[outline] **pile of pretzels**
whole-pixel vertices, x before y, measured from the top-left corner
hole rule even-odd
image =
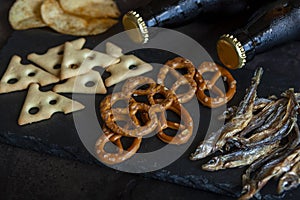
[[[191,137],[193,133],[193,120],[189,112],[184,108],[183,104],[188,102],[196,95],[199,101],[206,106],[213,108],[226,104],[234,95],[236,88],[236,82],[228,71],[212,62],[204,62],[197,70],[189,60],[179,57],[167,62],[160,70],[157,76],[157,81],[147,77],[141,76],[128,79],[124,84],[121,91],[106,96],[100,104],[100,111],[103,122],[102,129],[103,133],[96,143],[96,154],[100,161],[109,165],[117,164],[123,162],[133,156],[139,149],[143,139],[147,135],[155,133],[160,140],[168,144],[177,145],[185,144]],[[227,84],[228,92],[224,94],[222,90],[215,86],[216,81],[221,77]],[[131,146],[125,150],[121,140],[123,137],[129,137],[133,139]],[[165,86],[166,78],[170,73],[176,80],[169,89]],[[167,111],[171,111],[179,116],[180,122],[175,122],[168,118]],[[107,152],[105,147],[108,143],[113,143],[118,149],[114,152]],[[202,75],[206,72],[216,72],[211,80],[205,80]],[[176,135],[172,136],[166,133],[165,129],[171,129],[177,131]],[[187,85],[188,89],[180,94],[178,89],[183,85]],[[210,90],[216,94],[214,97],[207,96],[205,90]],[[143,101],[138,101],[139,97],[147,98]],[[179,70],[184,71],[184,73],[178,73]]]

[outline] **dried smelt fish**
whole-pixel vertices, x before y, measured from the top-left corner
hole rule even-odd
[[[215,145],[217,141],[218,137],[224,129],[224,126],[217,131],[212,133],[207,136],[206,137],[204,141],[200,143],[200,145],[196,148],[195,152],[190,155],[190,160],[198,160],[204,158],[209,155],[210,155],[216,151],[215,146]]]
[[[252,198],[255,193],[259,192],[262,188],[272,177],[279,176],[290,169],[292,165],[293,165],[299,162],[298,157],[300,157],[300,147],[294,150],[300,143],[300,133],[298,125],[294,125],[294,130],[288,137],[288,142],[282,146],[267,154],[261,158],[257,160],[252,164],[250,166],[246,171],[242,177],[243,186],[245,194],[239,198],[243,200]],[[291,166],[289,166],[287,161],[290,161],[289,156],[295,156],[295,152],[298,152],[297,159],[291,162]],[[284,171],[276,171],[279,173],[273,173],[280,168]]]
[[[279,181],[277,190],[279,194],[297,187],[300,183],[300,162],[299,162],[295,164],[291,170],[287,172],[281,177]],[[295,133],[296,134],[298,138],[293,142],[295,143],[300,143],[300,131],[298,126],[297,123],[296,123],[294,127]]]
[[[226,143],[227,139],[231,138],[232,137],[237,133],[238,133],[244,129],[248,124],[251,120],[253,115],[253,109],[255,100],[257,96],[257,88],[260,82],[263,72],[262,68],[259,68],[259,69],[255,71],[255,74],[253,79],[252,80],[251,86],[248,92],[239,106],[235,116],[227,123],[218,140],[215,148],[216,150],[220,150]]]
[[[280,140],[288,135],[291,131],[296,122],[296,118],[292,118],[288,120],[280,129],[275,132],[270,134],[269,136],[258,141],[252,141],[252,143],[244,143],[246,142],[242,140],[241,142],[243,145],[244,146],[250,147],[254,146],[259,145],[270,142],[273,142],[277,140]]]
[[[284,192],[292,189],[297,188],[300,183],[300,162],[299,162],[295,164],[290,171],[286,172],[280,179],[279,181],[277,190],[279,194],[283,193]]]
[[[251,87],[249,88],[247,93],[244,98],[244,99],[239,106],[235,115],[232,119],[217,131],[212,133],[199,145],[194,153],[190,157],[191,160],[196,160],[201,159],[217,151],[222,149],[222,148],[226,143],[227,139],[233,136],[237,133],[244,129],[250,121],[252,117],[253,113],[253,106],[257,95],[256,91],[261,79],[264,69],[260,68],[255,71],[254,77],[252,79]]]
[[[237,106],[233,106],[228,108],[217,118],[220,120],[230,120],[236,113],[238,108]],[[254,103],[253,110],[254,112],[265,107],[270,103],[274,101],[274,100],[263,98],[256,98],[255,102]]]
[[[271,115],[266,119],[265,124],[257,129],[256,128],[256,132],[260,132],[268,129],[273,125],[275,121],[279,120],[284,117],[285,112],[284,112],[286,108],[285,104],[283,105],[278,107],[278,109]]]
[[[284,117],[280,120],[279,121],[275,121],[273,125],[271,125],[271,128],[253,134],[250,138],[244,139],[242,141],[243,144],[247,146],[251,146],[263,143],[269,140],[270,137],[276,137],[277,135],[284,134],[287,130],[291,130],[295,123],[297,114],[298,105],[295,98],[294,92],[289,90],[285,93],[289,96],[289,100]]]
[[[300,184],[300,132],[297,122],[297,118],[300,113],[299,105],[300,101],[300,93],[294,93],[294,89],[290,89],[283,93],[280,98],[273,96],[266,98],[259,98],[256,93],[263,71],[259,68],[255,73],[250,87],[247,91],[245,97],[238,107],[234,106],[227,109],[219,118],[228,121],[220,129],[215,132],[208,134],[204,141],[200,144],[190,158],[192,160],[198,160],[221,150],[222,154],[211,158],[206,164],[202,165],[202,169],[209,171],[215,171],[223,169],[238,167],[249,165],[242,177],[243,187],[243,193],[240,198],[242,200],[251,198],[255,195],[259,195],[259,192],[270,179],[281,177],[278,186],[278,192],[281,193],[296,187]]]
[[[225,155],[221,155],[213,158],[207,163],[203,165],[202,164],[202,169],[209,171],[216,171],[222,169],[232,168],[236,167],[240,167],[251,164],[252,163],[264,155],[269,153],[273,151],[279,144],[279,141],[272,144],[262,145],[246,149],[242,149]]]
[[[268,162],[273,159],[274,159],[283,153],[283,152],[288,150],[289,149],[293,149],[297,147],[300,143],[300,133],[299,128],[297,124],[295,124],[294,129],[294,131],[290,133],[287,137],[287,143],[283,144],[278,148],[268,154],[266,154],[259,159],[255,161],[255,162],[251,164],[242,177],[243,186],[244,185],[245,185],[247,181],[249,181],[251,178],[251,174],[258,170],[263,164]]]
[[[291,146],[289,148],[293,149],[294,148],[298,145],[300,144],[300,132],[299,127],[297,123],[296,122],[294,126],[294,130],[293,134],[290,134],[289,137],[290,137],[289,140],[292,140],[290,139],[292,136],[293,140],[291,143]]]
[[[228,108],[227,109],[227,110],[222,113],[218,118],[218,120],[229,120],[234,116],[236,112],[238,107],[237,106],[233,106]]]
[[[300,93],[295,93],[295,97],[296,97],[298,103],[300,103]]]
[[[253,110],[256,111],[260,109],[262,109],[270,103],[276,100],[277,99],[272,99],[260,98],[256,98],[256,101],[255,99]]]
[[[255,115],[253,117],[246,128],[241,132],[239,133],[239,137],[243,137],[245,136],[252,131],[259,127],[263,125],[263,124],[266,120],[280,105],[283,100],[277,100],[279,101],[269,103],[264,107],[262,111]]]
[[[292,151],[289,148],[288,151],[281,154],[278,158],[273,160],[266,164],[258,170],[256,172],[252,178],[244,185],[243,190],[244,188],[244,194],[238,199],[241,200],[246,200],[251,199],[254,195],[255,194],[260,191],[269,180],[276,176],[278,176],[291,169],[295,164],[299,162],[300,158],[300,147],[298,147],[298,148]]]

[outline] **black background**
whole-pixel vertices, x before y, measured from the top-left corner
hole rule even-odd
[[[0,147],[0,167],[1,172],[0,176],[1,184],[4,194],[0,194],[0,198],[7,199],[51,199],[55,198],[62,199],[151,199],[200,199],[204,198],[215,199],[231,199],[224,196],[218,196],[213,194],[195,190],[138,176],[115,171],[102,166],[91,165],[87,165],[74,161],[61,159],[1,144]],[[300,58],[297,48],[300,49],[299,43],[294,42],[273,50],[260,56],[244,69],[239,72],[235,70],[234,74],[238,79],[243,80],[243,77],[250,77],[253,69],[259,65],[263,65],[268,75],[264,79],[259,94],[263,96],[271,95],[268,92],[277,93],[291,87],[296,87],[299,83],[297,66]],[[205,47],[214,58],[216,58],[214,46],[215,42],[220,34],[232,30],[232,26],[238,26],[245,22],[246,15],[238,18],[210,19],[211,18],[202,19],[198,19],[190,24],[177,28],[177,30],[184,32],[198,41]],[[1,19],[0,42],[2,47],[9,36],[12,36],[10,44],[15,44],[21,34],[17,32],[12,31],[7,21],[7,12],[13,1],[9,1],[1,0]],[[128,10],[132,5],[139,6],[132,1],[120,1],[122,10]],[[294,191],[286,195],[283,199],[297,199],[297,192]],[[249,83],[243,82],[240,87],[240,91]],[[113,31],[121,30],[120,23]],[[240,93],[234,101],[236,101],[244,94]],[[231,177],[227,176],[229,183]],[[51,31],[49,28],[44,31]],[[1,66],[2,70],[6,67]],[[279,75],[283,73],[283,77]],[[15,50],[18,52],[22,50]]]

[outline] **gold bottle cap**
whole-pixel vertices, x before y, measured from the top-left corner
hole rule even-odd
[[[134,42],[139,43],[147,43],[147,42],[149,38],[148,29],[144,21],[140,15],[135,11],[129,11],[128,13],[124,15],[122,22],[125,30],[128,30],[128,34],[129,36]]]
[[[220,61],[227,67],[231,69],[236,69],[241,68],[245,65],[246,61],[246,54],[244,49],[240,41],[232,35],[228,34],[224,34],[226,35],[221,36],[217,43],[217,51]]]

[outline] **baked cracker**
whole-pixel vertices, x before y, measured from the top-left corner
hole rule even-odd
[[[39,85],[35,83],[30,85],[27,96],[19,117],[18,122],[19,125],[23,125],[44,120],[51,118],[52,115],[57,112],[62,112],[66,114],[80,110],[84,108],[84,106],[78,102],[72,100],[56,93],[51,91],[43,92],[39,91]],[[38,111],[34,114],[29,114],[34,110]]]
[[[25,65],[21,64],[21,57],[20,57],[16,55],[12,57],[12,58],[6,71],[1,79],[0,84],[0,93],[7,93],[15,91],[19,91],[28,88],[28,86],[32,83],[38,83],[42,86],[48,85],[59,81],[59,78],[58,78],[47,72],[31,64],[29,64]]]
[[[145,62],[137,57],[133,55],[124,55],[120,57],[120,62],[116,64],[114,64],[106,68],[106,71],[110,72],[111,74],[112,75],[105,80],[105,84],[108,88],[109,87],[120,82],[129,78],[138,76],[143,74],[152,70],[154,68],[150,64]]]
[[[54,92],[61,93],[74,93],[95,94],[106,94],[107,92],[102,79],[99,72],[91,70],[87,73],[76,77],[73,77],[69,79],[64,83],[56,85],[53,89]]]
[[[122,56],[123,55],[122,50],[121,48],[110,42],[107,42],[106,45],[106,53],[111,56],[118,58]]]
[[[61,71],[60,67],[63,57],[64,48],[64,44],[57,46],[49,49],[45,54],[41,54],[32,53],[27,56],[27,59],[31,61],[55,76],[60,77],[60,71]],[[86,40],[83,38],[79,38],[79,39],[72,41],[71,42],[74,48],[77,49],[81,49],[85,43]]]
[[[79,50],[75,48],[74,47],[71,42],[66,42],[65,44],[64,55],[61,67],[61,78],[62,80],[66,79],[83,74],[87,73],[89,71],[93,68],[99,66],[104,68],[108,66],[116,63],[119,62],[119,59],[103,53],[97,51],[93,51],[89,49],[81,49]]]

